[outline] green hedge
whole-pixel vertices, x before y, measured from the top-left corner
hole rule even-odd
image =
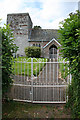
[[[32,46],[33,47],[29,47],[25,48],[25,53],[27,57],[32,57],[39,58],[41,55],[41,48],[40,47],[36,47]]]
[[[12,76],[13,72],[12,65],[13,53],[16,53],[17,49],[17,47],[14,43],[14,37],[12,32],[9,26],[10,25],[5,25],[5,27],[1,28],[0,27],[0,31],[2,34],[2,91],[3,95],[7,92],[9,87],[12,82]]]
[[[71,85],[69,85],[68,94],[69,99],[67,105],[67,106],[71,108],[72,116],[72,117],[78,119],[76,118],[80,119],[80,12],[78,11],[75,12],[77,13],[70,13],[68,18],[64,19],[65,20],[61,22],[61,26],[59,30],[60,38],[60,40],[59,40],[62,46],[61,45],[62,50],[61,48],[62,56],[67,59],[68,59],[69,63],[69,67],[70,69],[69,73],[71,73],[72,77]]]

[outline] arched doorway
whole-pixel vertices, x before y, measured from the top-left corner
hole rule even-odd
[[[50,46],[49,51],[49,58],[57,58],[57,48],[54,44]]]

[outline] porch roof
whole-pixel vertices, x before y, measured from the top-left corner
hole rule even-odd
[[[47,47],[48,45],[54,41],[60,46],[62,45],[54,38],[46,44],[43,48],[43,49]]]

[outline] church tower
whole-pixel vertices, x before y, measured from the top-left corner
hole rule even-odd
[[[28,13],[17,13],[15,14],[8,14],[7,17],[7,24],[10,24],[11,30],[12,28],[15,39],[15,44],[19,47],[19,51],[18,49],[17,54],[19,54],[19,56],[24,55],[25,55],[25,51],[24,53],[25,47],[29,46],[28,39],[30,39],[32,28],[32,22],[30,17]]]

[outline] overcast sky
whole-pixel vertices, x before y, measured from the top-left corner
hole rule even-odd
[[[37,25],[42,27],[44,29],[58,29],[59,23],[61,21],[68,17],[68,14],[72,12],[76,12],[74,11],[78,10],[78,1],[80,0],[0,0],[0,18],[2,18],[2,22],[1,25],[2,27],[5,22],[6,24],[7,14],[12,13],[27,13],[27,12],[29,13],[33,23],[33,26]]]

